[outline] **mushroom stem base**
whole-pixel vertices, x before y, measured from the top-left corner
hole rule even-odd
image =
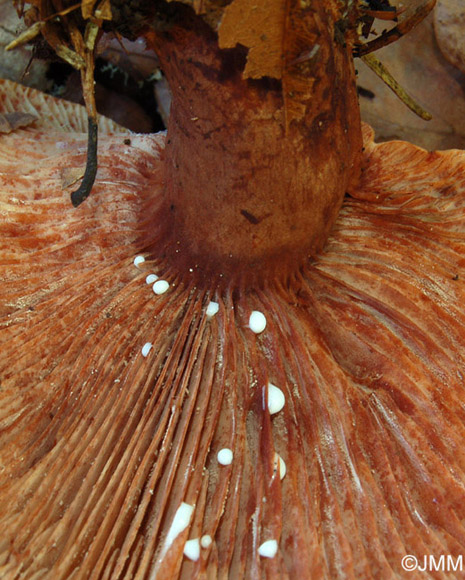
[[[293,270],[322,249],[341,205],[343,197],[359,176],[361,149],[361,132],[352,61],[348,48],[334,42],[334,32],[328,15],[323,12],[324,19],[315,17],[309,24],[319,28],[321,58],[310,72],[309,82],[315,86],[315,98],[309,101],[301,118],[288,123],[282,81],[273,79],[244,79],[242,74],[247,56],[245,49],[219,50],[216,35],[196,16],[164,33],[149,33],[169,82],[173,97],[167,135],[165,177],[166,222],[169,233],[171,258],[177,261],[181,270],[196,272],[210,281],[212,277],[256,279]]]

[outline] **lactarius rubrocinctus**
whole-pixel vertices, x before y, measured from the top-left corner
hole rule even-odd
[[[325,72],[311,87],[325,114],[319,117],[293,101],[288,117],[279,102],[280,80],[243,80],[238,67],[247,65],[243,48],[214,48],[214,36],[194,14],[159,31],[147,26],[145,33],[177,88],[168,134],[141,136],[115,132],[101,121],[97,178],[91,195],[77,209],[71,206],[63,176],[85,161],[83,110],[5,82],[0,85],[2,109],[37,113],[37,124],[0,137],[0,235],[1,507],[0,574],[5,579],[28,578],[373,578],[413,577],[403,557],[448,554],[455,565],[465,546],[464,359],[465,153],[456,151],[430,153],[402,141],[376,145],[369,127],[361,129],[354,94],[349,33],[330,19],[345,3],[327,2],[304,3],[323,27],[319,37]],[[182,42],[187,54],[185,94],[180,79],[182,64],[175,47]],[[230,107],[231,127],[226,113],[208,112],[211,106],[221,107],[223,90]],[[314,214],[302,200],[319,192]],[[329,227],[347,189],[351,189],[327,238]],[[294,64],[314,62],[310,46],[307,59],[294,55]],[[421,577],[441,577],[442,572],[425,569]],[[331,199],[327,210],[319,206],[320,194]],[[210,100],[209,82],[222,84]],[[287,175],[290,196],[277,178]],[[270,136],[269,157],[262,142]],[[247,156],[246,139],[254,146]]]

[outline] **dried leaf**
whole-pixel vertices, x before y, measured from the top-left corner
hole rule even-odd
[[[48,68],[46,61],[35,59],[31,61],[31,47],[27,45],[20,45],[14,50],[6,51],[1,54],[0,61],[0,78],[5,80],[5,78],[19,81],[28,86],[34,86],[39,89],[46,91],[51,89],[52,81],[45,76]],[[0,11],[1,15],[0,38],[0,47],[5,46],[12,42],[14,42],[17,36],[17,31],[23,30],[23,25],[17,14],[16,10],[13,4],[8,2],[1,5]],[[0,112],[7,112],[2,108],[0,108]],[[24,110],[22,104],[20,110]]]
[[[97,18],[105,20],[111,20],[112,16],[110,0],[103,0],[96,8],[97,0],[82,0],[81,9],[82,15],[84,19],[89,19],[95,16]]]
[[[19,128],[27,126],[35,122],[39,118],[36,116],[28,113],[18,112],[11,112],[13,113],[0,114],[0,133],[10,133],[15,130]]]
[[[110,20],[112,19],[112,15],[111,6],[110,0],[102,0],[102,1],[95,11],[95,17],[104,20]]]
[[[86,26],[85,31],[84,41],[86,49],[92,51],[94,50],[97,38],[99,31],[99,26],[95,22],[89,21]]]
[[[191,7],[195,13],[201,15],[206,22],[210,25],[213,30],[217,30],[222,20],[224,9],[221,0],[166,0],[169,2],[180,2]]]
[[[88,19],[92,17],[94,13],[94,7],[97,2],[97,0],[82,0],[81,5],[81,9],[82,15],[84,19]]]
[[[356,47],[355,52],[356,56],[361,56],[367,54],[384,47],[398,40],[409,32],[425,19],[434,7],[436,0],[428,0],[411,6],[403,12],[403,16],[396,26],[390,30],[379,35],[373,40],[365,44],[360,45]]]
[[[37,22],[33,24],[33,25],[23,32],[15,39],[6,46],[5,49],[7,51],[15,49],[15,48],[24,44],[35,38],[42,30],[45,24],[44,22]]]
[[[440,48],[446,59],[465,73],[465,6],[462,0],[440,0],[435,10],[435,19],[434,24],[437,41]]]
[[[84,107],[62,99],[57,99],[41,92],[4,79],[0,79],[0,109],[5,113],[15,113],[19,101],[22,109],[37,118],[37,128],[46,133],[64,132],[81,134],[86,132],[88,121],[86,112]],[[129,131],[108,118],[99,115],[99,133],[104,134],[115,134],[126,135]]]
[[[82,56],[77,52],[71,49],[66,45],[66,41],[63,35],[63,29],[56,25],[56,23],[47,22],[43,28],[42,33],[45,39],[55,51],[59,57],[67,62],[76,69],[80,70],[85,66],[85,62]]]
[[[358,73],[358,84],[361,89],[360,107],[363,119],[375,128],[377,138],[382,140],[399,139],[407,140],[428,149],[465,148],[465,99],[463,90],[465,75],[452,68],[440,52],[434,35],[432,17],[430,16],[407,36],[376,53],[402,86],[434,116],[430,122],[423,121],[409,110],[377,76],[360,61],[356,62]]]
[[[78,181],[84,176],[85,171],[85,167],[65,167],[60,171],[61,183],[63,189],[65,189],[76,183]]]
[[[85,62],[83,58],[79,54],[65,46],[61,45],[54,48],[58,56],[67,62],[73,67],[77,70],[81,70],[85,67]]]
[[[260,78],[264,76],[269,76],[275,78],[281,78],[282,72],[282,47],[283,33],[286,17],[286,0],[260,0],[252,2],[248,0],[236,0],[226,7],[219,30],[219,48],[232,48],[239,44],[246,46],[249,50],[244,74],[244,78]]]

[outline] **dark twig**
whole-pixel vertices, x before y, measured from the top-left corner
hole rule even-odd
[[[98,132],[98,121],[90,116],[88,118],[88,134],[87,157],[86,168],[85,173],[79,188],[71,194],[71,200],[74,207],[78,207],[90,194],[94,183],[97,171],[97,154]]]
[[[427,16],[432,10],[436,4],[437,0],[423,0],[420,5],[410,11],[405,10],[404,17],[395,27],[388,31],[383,33],[371,41],[364,44],[355,45],[353,52],[354,57],[361,57],[386,46],[397,40],[409,32]]]

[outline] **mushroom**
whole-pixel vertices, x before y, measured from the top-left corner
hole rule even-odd
[[[268,240],[265,217],[246,206],[234,214],[235,200],[226,209],[234,225],[215,247],[214,237],[195,227],[199,205],[179,192],[171,135],[128,135],[100,121],[98,176],[91,196],[76,209],[71,207],[62,175],[83,165],[85,141],[82,109],[1,81],[0,100],[5,111],[36,112],[38,123],[3,136],[0,141],[0,279],[0,373],[1,456],[0,574],[4,579],[27,578],[361,578],[404,577],[403,557],[448,554],[458,559],[465,544],[464,359],[465,152],[429,152],[404,142],[377,143],[349,106],[354,84],[343,76],[338,79],[351,94],[336,113],[336,135],[352,112],[356,116],[346,144],[330,151],[331,131],[315,122],[326,154],[345,161],[344,186],[331,190],[329,205],[319,213],[335,219],[345,187],[351,187],[325,244],[330,225],[317,223],[317,234],[305,241],[306,213],[299,217],[296,243],[273,213],[276,236]],[[279,390],[280,410],[270,411],[270,384]],[[266,323],[255,333],[251,314],[260,312]],[[169,284],[159,295],[151,287],[161,279]],[[225,219],[216,205],[212,229]],[[270,191],[257,202],[274,208]],[[334,61],[350,66],[342,49]],[[267,89],[258,81],[251,98]],[[357,146],[363,131],[363,150]]]

